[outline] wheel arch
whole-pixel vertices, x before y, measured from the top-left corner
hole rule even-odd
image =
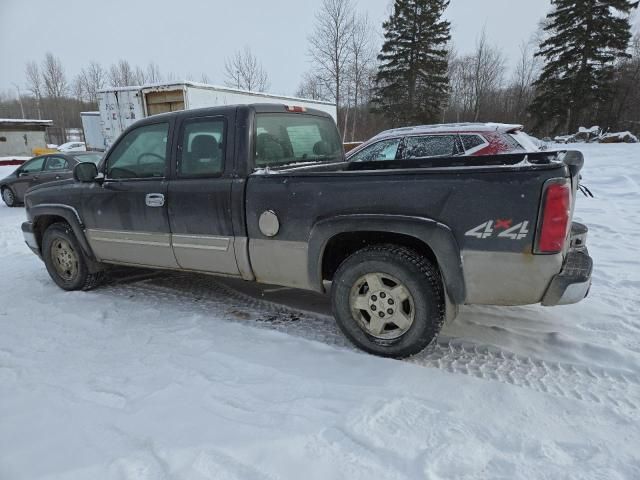
[[[84,226],[76,209],[70,206],[53,204],[44,204],[31,207],[29,213],[32,220],[34,234],[40,251],[42,251],[42,241],[44,233],[49,226],[55,223],[62,222],[69,224],[81,247],[88,259],[95,261],[95,256],[86,238],[84,230]]]
[[[324,291],[323,281],[332,279],[335,272],[342,261],[358,250],[374,244],[395,244],[407,247],[417,251],[434,262],[441,272],[447,292],[454,304],[463,304],[466,298],[466,294],[460,250],[452,231],[448,226],[429,218],[395,215],[354,214],[328,218],[318,221],[311,230],[308,255],[308,271],[310,283],[316,291]]]
[[[0,195],[3,195],[4,191],[7,190],[11,191],[14,197],[14,204],[18,204],[22,203],[19,200],[15,191],[11,186],[12,185],[4,184],[0,184]]]

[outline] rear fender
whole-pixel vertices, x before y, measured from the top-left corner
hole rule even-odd
[[[308,257],[308,271],[310,284],[316,291],[323,291],[322,265],[326,247],[330,240],[337,235],[344,233],[365,232],[372,231],[398,234],[412,237],[422,242],[434,252],[448,294],[453,304],[464,304],[466,295],[461,255],[459,247],[451,229],[447,226],[432,219],[411,216],[393,215],[354,214],[337,216],[321,220],[315,224],[310,233]]]

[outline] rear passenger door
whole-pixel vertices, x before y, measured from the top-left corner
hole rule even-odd
[[[177,142],[173,176],[169,186],[169,215],[174,255],[179,266],[184,269],[231,275],[240,275],[235,255],[231,194],[233,180],[234,130],[235,119],[232,113],[224,116],[203,116],[184,119],[178,127]]]
[[[47,157],[44,166],[44,168],[40,176],[38,183],[44,183],[59,180],[66,179],[71,177],[71,167],[67,158],[59,155],[52,155]]]

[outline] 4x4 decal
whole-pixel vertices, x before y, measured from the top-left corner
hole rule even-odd
[[[505,238],[513,240],[521,240],[527,237],[529,233],[529,221],[524,221],[513,226],[513,220],[509,219],[499,219],[497,220],[490,220],[466,232],[466,236],[482,239],[493,238]]]

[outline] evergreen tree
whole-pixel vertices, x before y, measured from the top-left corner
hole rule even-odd
[[[639,2],[632,0],[552,0],[553,11],[548,14],[545,29],[549,36],[542,42],[536,55],[544,58],[545,65],[539,78],[535,83],[536,97],[530,108],[531,113],[537,118],[539,128],[546,123],[554,133],[564,130],[568,133],[576,131],[579,126],[590,126],[597,121],[599,108],[605,105],[608,100],[616,60],[625,57],[631,37],[629,15]]]
[[[450,39],[450,23],[441,17],[450,0],[395,0],[393,14],[383,25],[385,32],[385,40],[379,57],[380,64],[376,79],[376,93],[374,100],[377,112],[385,114],[393,125],[412,123],[430,123],[438,119],[447,97],[448,89],[448,77],[447,44]]]

